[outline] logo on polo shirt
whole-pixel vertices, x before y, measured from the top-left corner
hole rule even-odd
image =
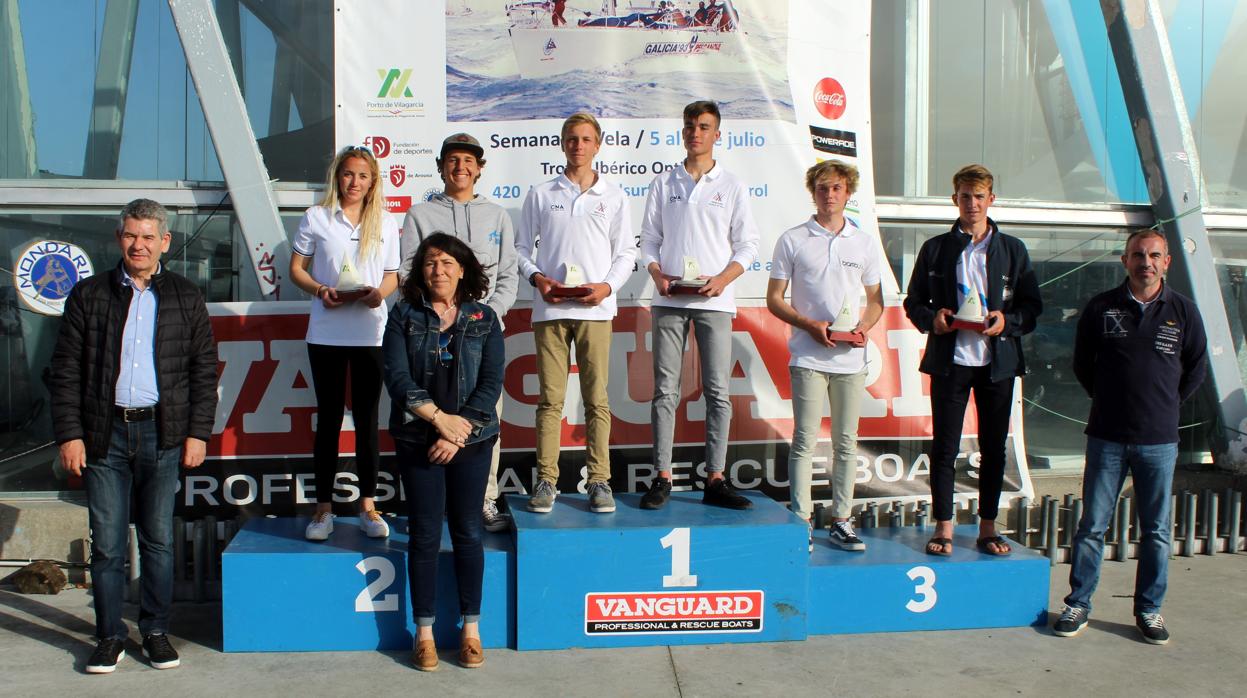
[[[1110,309],[1103,312],[1103,336],[1108,337],[1127,337],[1129,333],[1123,322],[1127,316],[1125,312],[1117,309]]]
[[[553,211],[557,211],[561,212],[566,210],[562,204],[554,203],[550,205],[549,210]]]
[[[720,207],[720,208],[724,207],[723,196],[723,192],[717,192],[711,199],[708,203],[708,205],[713,206]]]
[[[608,215],[608,210],[606,205],[603,201],[597,205],[597,207],[592,211],[591,215],[598,217],[604,217]]]
[[[669,197],[669,203],[674,203],[683,201],[683,197],[678,194],[674,194]]]
[[[850,268],[859,270],[864,269],[864,266],[860,263],[848,260],[841,260],[842,266]]]

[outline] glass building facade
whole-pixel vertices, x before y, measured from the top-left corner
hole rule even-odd
[[[1090,296],[1122,279],[1119,255],[1128,230],[1153,223],[1141,167],[1098,3],[1073,0],[876,1],[873,7],[871,73],[873,146],[881,233],[895,275],[904,285],[919,245],[947,228],[951,172],[967,162],[985,162],[997,176],[996,220],[1028,244],[1047,307],[1038,330],[1025,339],[1032,371],[1024,386],[1027,451],[1033,468],[1080,466],[1088,401],[1069,370],[1075,314]],[[31,241],[53,238],[73,242],[96,259],[111,259],[115,214],[129,199],[146,195],[170,204],[174,242],[167,264],[199,283],[210,301],[256,300],[258,293],[238,220],[229,205],[222,170],[167,2],[160,0],[0,0],[0,233],[8,270]],[[214,8],[288,235],[319,192],[334,139],[333,3],[322,0],[216,0]],[[1215,268],[1197,271],[1218,276],[1240,361],[1244,366],[1243,325],[1247,315],[1247,101],[1240,96],[1247,72],[1247,6],[1228,0],[1168,0],[1161,5],[1199,155]],[[8,274],[0,291],[0,493],[49,492],[64,488],[57,469],[44,379],[59,320],[25,309]],[[1186,463],[1206,461],[1216,404],[1208,393],[1184,406],[1181,450]]]

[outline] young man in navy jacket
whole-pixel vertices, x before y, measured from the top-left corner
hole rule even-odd
[[[992,174],[982,165],[968,165],[953,175],[954,199],[960,216],[949,231],[924,242],[917,257],[903,306],[911,322],[929,337],[919,370],[930,375],[933,436],[929,454],[931,490],[936,529],[925,550],[932,555],[951,555],[955,469],[966,405],[972,390],[976,401],[979,432],[979,551],[994,555],[1009,555],[1010,545],[995,531],[1005,460],[1005,446],[1013,396],[1014,378],[1026,372],[1020,338],[1034,329],[1042,307],[1038,285],[1024,243],[1000,232],[987,213],[994,198]],[[976,294],[985,313],[984,330],[953,329],[954,316],[970,294]]]
[[[1079,319],[1074,350],[1074,373],[1092,400],[1088,424],[1083,496],[1086,505],[1074,539],[1069,594],[1053,632],[1060,636],[1075,636],[1087,622],[1102,560],[1103,539],[1127,473],[1131,473],[1140,529],[1134,604],[1135,622],[1147,643],[1167,644],[1169,635],[1159,611],[1166,590],[1171,531],[1171,488],[1177,454],[1179,405],[1193,394],[1207,374],[1207,342],[1201,316],[1193,301],[1168,287],[1163,278],[1170,262],[1166,239],[1154,229],[1132,233],[1121,258],[1128,275],[1125,283],[1090,300]]]

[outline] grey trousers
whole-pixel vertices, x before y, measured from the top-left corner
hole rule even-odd
[[[653,307],[652,337],[654,368],[654,394],[651,407],[654,464],[660,472],[671,473],[676,408],[680,402],[684,353],[691,324],[698,349],[701,386],[706,408],[706,446],[705,461],[708,472],[722,472],[725,468],[729,426],[731,421],[732,409],[728,394],[728,383],[731,364],[732,314],[720,311]]]

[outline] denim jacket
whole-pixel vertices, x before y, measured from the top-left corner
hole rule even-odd
[[[424,439],[425,423],[411,411],[433,400],[428,390],[438,359],[439,318],[425,300],[418,308],[404,300],[395,305],[389,315],[383,338],[384,372],[385,384],[392,401],[389,429],[392,438],[411,441]],[[504,362],[504,343],[500,323],[494,310],[486,305],[470,301],[461,304],[456,322],[458,342],[451,350],[457,358],[459,404],[454,412],[474,425],[467,444],[483,441],[499,433],[496,404],[501,393]]]

